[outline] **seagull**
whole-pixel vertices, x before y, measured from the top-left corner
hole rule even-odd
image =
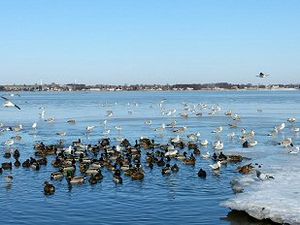
[[[281,123],[280,125],[276,127],[278,131],[282,131],[285,127],[285,123]]]
[[[17,105],[10,101],[8,98],[1,96],[1,98],[5,100],[5,102],[3,106],[6,107],[15,107],[19,110],[21,110],[21,108]]]
[[[292,147],[293,146],[292,139],[291,138],[287,138],[285,139],[280,143],[278,144],[283,146],[286,147],[291,146]]]
[[[178,134],[175,138],[171,139],[171,142],[175,143],[179,143],[181,140],[179,135]]]
[[[113,115],[113,111],[112,110],[109,110],[105,113],[107,113],[106,116],[108,117],[112,117]]]
[[[231,132],[233,133],[229,133],[227,136],[231,139],[234,139],[235,135],[235,132]]]
[[[223,131],[223,127],[221,126],[212,131],[212,133],[221,133]]]
[[[166,127],[164,123],[160,126],[162,127],[155,128],[154,131],[159,132],[160,132],[164,131]]]
[[[215,142],[213,148],[216,150],[221,150],[225,147],[224,146],[223,142],[222,142],[218,140],[218,141]]]
[[[207,150],[206,154],[202,154],[201,157],[204,159],[209,159],[210,155],[210,154]]]
[[[8,139],[5,143],[5,145],[10,146],[14,144],[14,140],[12,139]]]
[[[121,131],[123,128],[120,126],[115,126],[115,128],[117,131]]]
[[[201,135],[200,132],[196,132],[198,133],[193,133],[186,136],[192,141],[198,141],[198,139]]]
[[[262,72],[261,72],[256,76],[260,78],[265,78],[269,76],[269,74],[266,74]]]
[[[86,129],[87,132],[92,132],[95,127],[96,126],[87,126]]]
[[[221,163],[219,160],[217,163],[210,165],[209,165],[213,170],[217,170],[221,168]]]
[[[45,112],[46,112],[44,107],[42,107],[38,108],[42,110],[39,114],[41,119],[45,119]]]
[[[144,122],[145,124],[150,126],[152,124],[152,120],[147,120]]]
[[[300,147],[298,146],[297,146],[290,148],[288,151],[288,153],[293,154],[298,154],[300,150]]]
[[[204,140],[199,143],[203,146],[207,146],[209,144],[208,141],[209,140],[204,139],[206,140]]]
[[[66,132],[64,131],[60,131],[62,132],[57,132],[56,135],[62,136],[66,136]]]
[[[291,123],[292,123],[296,122],[296,118],[292,117],[293,118],[288,118],[287,121]]]
[[[271,179],[274,179],[274,177],[267,174],[265,174],[261,172],[258,170],[256,170],[256,174],[257,178],[258,178],[263,181]]]
[[[37,123],[35,121],[32,126],[32,127],[35,131],[37,127]]]

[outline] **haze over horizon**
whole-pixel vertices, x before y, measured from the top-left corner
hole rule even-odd
[[[295,0],[287,1],[271,0],[263,1],[254,0],[236,1],[231,0],[219,1],[178,0],[162,1],[115,0],[109,1],[59,0],[12,0],[8,1],[0,1],[0,68],[1,84],[19,84],[56,82],[61,84],[74,82],[90,84],[149,84],[204,83],[226,82],[233,83],[299,83],[300,60],[300,32],[298,23],[300,19],[300,2]],[[255,76],[261,71],[271,75],[263,81]]]

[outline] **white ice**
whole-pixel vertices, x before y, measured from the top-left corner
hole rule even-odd
[[[259,151],[249,152],[248,153],[258,159],[257,162],[263,163],[263,167],[258,169],[275,177],[275,179],[264,181],[258,180],[255,174],[256,173],[244,176],[237,181],[239,186],[243,188],[244,192],[236,194],[234,198],[222,203],[222,205],[233,210],[245,211],[246,212],[253,217],[259,219],[270,219],[275,222],[293,224],[300,224],[300,165],[299,167],[300,159],[300,154],[290,154],[284,149],[275,147],[268,150],[264,149],[264,154],[259,154]]]

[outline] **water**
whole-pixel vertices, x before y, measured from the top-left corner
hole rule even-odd
[[[161,143],[167,143],[168,139],[177,135],[169,130],[165,131],[163,137],[153,130],[163,123],[169,123],[176,119],[178,126],[188,126],[187,132],[180,136],[186,140],[186,134],[201,132],[200,140],[207,139],[212,143],[219,137],[225,144],[224,153],[237,152],[253,158],[250,162],[263,162],[265,171],[272,172],[276,178],[276,171],[280,172],[282,161],[289,162],[291,156],[282,147],[274,145],[287,136],[292,136],[289,127],[275,139],[266,136],[274,126],[286,121],[288,117],[300,118],[300,91],[250,91],[248,92],[130,92],[86,93],[21,93],[21,97],[15,96],[10,98],[23,110],[0,108],[0,122],[8,126],[23,124],[24,130],[18,133],[23,137],[21,141],[13,145],[21,151],[21,162],[34,154],[33,145],[40,141],[52,145],[62,138],[67,146],[80,137],[87,144],[95,144],[103,135],[104,128],[103,121],[107,119],[107,127],[111,129],[110,136],[114,144],[118,144],[114,137],[124,136],[132,143],[141,136],[152,138]],[[167,177],[161,176],[161,168],[156,167],[151,171],[145,166],[146,175],[144,181],[133,181],[124,175],[123,185],[114,185],[111,172],[103,170],[104,180],[93,187],[87,182],[81,186],[75,186],[70,190],[65,180],[52,182],[57,187],[53,196],[43,196],[43,182],[50,179],[50,173],[56,170],[49,163],[39,171],[21,168],[15,168],[0,175],[0,224],[53,224],[57,223],[80,224],[175,224],[237,224],[241,217],[228,215],[229,209],[219,205],[229,199],[239,199],[240,194],[236,196],[231,189],[230,182],[234,177],[242,177],[236,171],[237,166],[245,164],[229,164],[223,167],[218,175],[213,173],[208,166],[213,161],[197,158],[196,167],[187,166],[178,161],[180,172]],[[227,134],[233,131],[239,134],[242,127],[248,130],[255,129],[258,146],[247,150],[242,149],[239,140],[229,140]],[[188,120],[177,115],[184,109],[183,101],[189,105],[201,103],[206,103],[209,107],[217,104],[223,109],[214,115],[208,115],[209,110],[204,108],[202,118],[190,113]],[[238,129],[230,129],[227,124],[232,122],[223,113],[230,109],[242,116]],[[167,99],[163,104],[166,109],[177,109],[176,114],[171,116],[161,115],[158,105],[162,99]],[[6,132],[0,135],[1,148],[5,151],[5,141],[17,134],[14,132]],[[206,180],[199,179],[196,174],[201,166],[209,173]],[[41,107],[45,108],[45,118],[55,117],[55,123],[48,123],[40,118]],[[210,132],[219,126],[223,126],[225,131],[218,137]],[[14,178],[12,186],[6,183],[4,177],[11,173]],[[87,136],[85,127],[95,125],[95,130]],[[207,148],[201,147],[201,153],[208,151],[213,152],[211,143]],[[76,124],[72,125],[65,123],[70,118],[76,119]],[[59,137],[56,132],[67,131],[66,137]],[[107,110],[113,110],[113,116],[108,118],[105,114]],[[143,122],[150,119],[154,122],[150,127]],[[31,129],[33,122],[37,122],[37,132]],[[295,143],[300,143],[297,135],[292,137]],[[1,156],[0,163],[14,160],[5,159]],[[257,221],[247,220],[248,224],[257,224]],[[122,131],[117,131],[114,126],[122,126]],[[250,186],[245,192],[255,192]],[[48,162],[52,161],[54,157],[48,157]],[[143,155],[143,165],[145,165],[145,156]],[[263,109],[262,113],[256,110]]]

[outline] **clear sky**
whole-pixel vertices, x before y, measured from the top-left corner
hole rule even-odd
[[[14,83],[18,84],[42,82],[70,83],[75,81],[91,84],[95,83],[114,84],[158,83],[165,84],[183,83],[232,82],[300,83],[300,1],[295,0],[155,0],[20,0],[0,0],[0,84]],[[269,73],[270,77],[263,81],[254,76],[261,71]]]

